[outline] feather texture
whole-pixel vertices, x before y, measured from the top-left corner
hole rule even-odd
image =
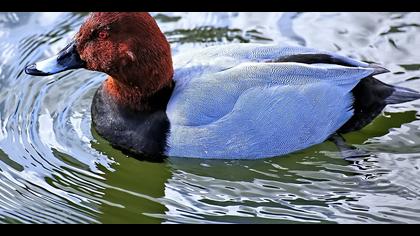
[[[167,153],[170,156],[214,158],[232,159],[230,158],[252,159],[282,155],[306,148],[325,140],[351,118],[353,113],[351,90],[364,78],[374,73],[375,69],[368,67],[368,64],[348,58],[317,50],[299,47],[281,47],[270,45],[237,44],[225,46],[211,47],[188,53],[174,59],[176,86],[167,108],[167,114],[171,125]],[[322,53],[330,56],[348,66],[333,64],[310,64],[291,62],[274,62],[289,55]]]

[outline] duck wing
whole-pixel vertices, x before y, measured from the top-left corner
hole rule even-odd
[[[366,65],[357,67],[320,63],[308,64],[297,62],[259,62],[255,59],[234,65],[232,57],[225,54],[217,58],[224,60],[231,60],[232,65],[221,70],[210,66],[206,73],[201,72],[188,77],[181,73],[175,76],[176,86],[167,107],[167,114],[171,124],[171,128],[168,140],[168,156],[219,158],[232,158],[251,159],[281,155],[300,150],[324,141],[352,117],[353,113],[352,107],[353,99],[351,91],[361,80],[375,73],[376,69]],[[260,54],[259,59],[268,59],[267,55]]]
[[[177,68],[177,73],[181,75],[184,71],[189,74],[198,74],[221,71],[231,68],[245,62],[296,62],[308,64],[320,63],[335,64],[356,67],[371,67],[368,63],[363,62],[344,56],[332,52],[304,47],[274,44],[230,44],[226,45],[221,45],[192,50],[186,53],[179,54],[174,57],[174,67]]]

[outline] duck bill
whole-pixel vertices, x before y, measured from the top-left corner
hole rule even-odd
[[[77,51],[76,43],[73,41],[68,45],[55,56],[51,58],[26,66],[25,71],[27,74],[37,76],[46,76],[51,75],[68,70],[72,69],[85,68],[86,64],[80,57],[79,53]]]

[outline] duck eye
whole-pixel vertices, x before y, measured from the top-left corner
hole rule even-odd
[[[108,37],[108,33],[104,31],[100,31],[98,35],[98,36],[100,39],[104,39]]]

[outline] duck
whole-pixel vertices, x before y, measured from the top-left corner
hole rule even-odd
[[[292,45],[245,43],[236,43],[210,46],[172,55],[170,44],[152,16],[146,12],[94,12],[89,15],[69,44],[54,57],[25,66],[25,73],[35,76],[47,76],[68,70],[84,69],[106,73],[107,77],[94,94],[91,109],[92,125],[95,131],[115,148],[129,154],[147,158],[178,157],[212,159],[256,159],[282,156],[306,149],[329,140],[335,140],[336,144],[343,143],[343,134],[360,130],[374,120],[387,105],[409,102],[420,98],[420,93],[414,90],[384,83],[373,77],[390,71],[376,64],[364,62],[333,52]]]

